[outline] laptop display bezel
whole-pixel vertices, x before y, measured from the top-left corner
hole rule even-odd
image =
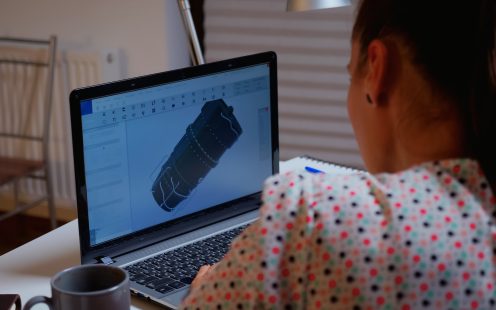
[[[271,131],[272,166],[273,174],[279,172],[279,149],[277,95],[277,66],[276,55],[273,51],[240,57],[207,64],[159,73],[73,90],[70,95],[70,111],[71,119],[76,192],[81,258],[82,263],[98,262],[99,257],[111,257],[123,254],[190,231],[254,210],[258,207],[260,199],[260,191],[236,200],[208,208],[202,211],[156,225],[149,228],[92,246],[90,242],[90,234],[84,159],[83,151],[81,101],[102,97],[194,78],[266,63],[269,67]]]

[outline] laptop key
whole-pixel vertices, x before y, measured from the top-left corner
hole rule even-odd
[[[170,283],[167,285],[176,289],[178,289],[185,286],[187,284],[182,283],[178,281],[177,281]]]
[[[175,282],[175,280],[167,277],[164,277],[166,278],[156,280],[149,283],[146,286],[150,288],[155,289],[159,287],[161,287],[165,285],[170,283]]]
[[[136,282],[147,277],[148,276],[140,274],[136,274],[134,275],[130,275],[130,280]]]
[[[136,281],[136,283],[143,285],[145,285],[153,281],[159,279],[153,276],[149,276],[147,277],[146,277]]]
[[[167,285],[162,285],[164,286],[161,286],[155,289],[157,292],[162,293],[164,294],[174,290],[175,289]]]
[[[180,281],[185,284],[188,285],[192,283],[193,279],[192,277],[184,277],[183,279],[182,277]]]

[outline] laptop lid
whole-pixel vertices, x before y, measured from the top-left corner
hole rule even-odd
[[[103,257],[114,257],[253,210],[257,208],[264,179],[278,171],[279,156],[278,143],[276,55],[272,51],[233,59],[74,90],[70,95],[70,106],[81,256],[82,263],[96,263]]]

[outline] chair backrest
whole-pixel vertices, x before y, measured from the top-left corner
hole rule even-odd
[[[19,154],[27,154],[26,157],[48,158],[48,144],[54,80],[56,47],[56,36],[51,36],[49,40],[36,40],[20,38],[12,38],[0,37],[0,156],[19,156]],[[39,141],[38,146],[29,145],[26,141]]]

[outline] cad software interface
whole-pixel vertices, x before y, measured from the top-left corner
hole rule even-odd
[[[263,64],[109,96],[81,101],[84,157],[89,218],[90,242],[92,246],[241,197],[260,191],[263,182],[272,172],[272,155],[269,74],[268,64]]]

